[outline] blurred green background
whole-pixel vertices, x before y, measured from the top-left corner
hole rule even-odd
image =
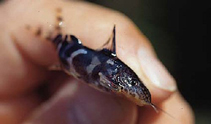
[[[179,89],[184,97],[189,102],[193,109],[195,113],[196,119],[196,124],[211,124],[211,91],[210,87],[211,81],[209,72],[210,68],[209,52],[210,50],[208,42],[211,42],[210,34],[211,16],[211,5],[208,1],[200,0],[202,1],[180,0],[113,0],[88,0],[88,1],[108,7],[119,11],[123,13],[133,20],[135,23],[141,30],[151,41],[160,59],[168,69],[177,81]]]

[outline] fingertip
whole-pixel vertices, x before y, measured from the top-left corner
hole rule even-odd
[[[148,40],[136,27],[130,20],[126,20],[130,22],[126,22],[130,28],[127,30],[123,28],[124,29],[118,29],[117,27],[117,56],[124,62],[138,75],[140,79],[146,86],[149,90],[151,94],[152,98],[152,101],[156,103],[161,102],[168,98],[169,97],[176,91],[177,91],[177,87],[176,83],[174,79],[167,70],[157,57],[154,50],[153,50],[152,46]]]

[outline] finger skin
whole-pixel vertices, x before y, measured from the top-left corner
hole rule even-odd
[[[103,93],[96,90],[92,88],[90,88],[86,85],[75,80],[73,81],[76,83],[67,83],[53,98],[37,110],[30,119],[23,124],[44,124],[48,123],[61,124],[84,124],[82,123],[91,124],[106,124],[111,123],[116,124],[114,123],[123,124],[135,124],[137,117],[137,106],[132,103],[124,99],[122,99]],[[66,81],[69,82],[69,80]]]
[[[0,100],[0,120],[1,124],[19,124],[24,121],[26,117],[29,117],[29,113],[31,113],[36,106],[40,105],[41,101],[37,95],[33,94],[28,94],[30,95],[27,95],[19,97],[12,99],[8,99]]]
[[[16,4],[21,1],[8,2],[5,6],[1,8],[7,10],[7,13],[0,13],[1,16],[6,14],[9,16],[1,21],[6,25],[8,31],[0,33],[8,37],[3,41],[11,40],[6,32],[14,32],[17,42],[13,44],[16,51],[17,57],[13,57],[13,55],[4,54],[1,56],[6,56],[11,57],[13,61],[19,60],[20,65],[15,65],[14,75],[11,76],[17,77],[18,71],[19,70],[23,71],[23,76],[29,77],[27,71],[22,68],[26,68],[33,71],[31,77],[23,81],[19,79],[7,81],[9,77],[4,76],[7,83],[1,84],[2,88],[0,92],[2,96],[8,96],[16,94],[23,94],[29,87],[32,89],[42,81],[46,76],[43,77],[38,74],[45,72],[42,69],[36,68],[42,66],[42,67],[58,61],[55,54],[51,45],[47,43],[43,43],[39,38],[33,36],[31,33],[24,31],[25,25],[30,24],[36,27],[42,25],[44,29],[48,29],[54,22],[55,15],[54,13],[56,8],[61,7],[65,19],[63,32],[69,34],[73,34],[80,38],[84,45],[94,49],[99,48],[107,40],[110,35],[113,25],[116,24],[117,30],[117,53],[118,57],[132,68],[145,83],[151,92],[153,99],[156,103],[162,103],[165,99],[168,106],[172,106],[166,101],[172,101],[168,99],[175,92],[170,92],[165,90],[159,89],[150,84],[150,83],[139,65],[133,63],[140,63],[137,59],[137,50],[141,47],[145,48],[146,52],[155,57],[155,55],[150,43],[140,32],[130,19],[119,13],[102,7],[83,2],[43,1],[33,1],[25,0],[23,4]],[[58,97],[57,95],[47,102],[42,106],[50,106],[46,112],[46,107],[38,107],[37,110],[27,122],[34,123],[38,123],[51,122],[52,117],[55,117],[54,121],[59,123],[61,119],[66,121],[64,123],[70,121],[74,122],[73,118],[68,118],[67,115],[76,116],[81,119],[85,119],[90,122],[99,123],[107,122],[108,123],[123,123],[125,122],[133,124],[137,121],[137,109],[135,105],[126,100],[122,100],[116,96],[108,95],[95,91],[89,87],[78,84],[80,86],[78,89],[74,90],[69,87],[69,91],[75,92],[78,94],[72,94],[68,95],[64,93],[67,90],[61,91],[63,90],[58,91]],[[189,115],[186,122],[193,123],[192,113],[186,103],[184,106],[184,111]],[[81,107],[84,113],[86,109],[85,117],[81,117],[81,113],[74,113],[74,111],[80,111]],[[165,118],[161,118],[159,119],[155,119],[154,123],[159,122],[166,122]],[[142,115],[149,115],[151,111],[147,110],[148,111],[138,112]],[[18,90],[16,90],[11,86],[15,84],[22,87]],[[185,101],[180,97],[172,97],[176,101]],[[30,80],[35,78],[33,85],[26,85]],[[76,83],[75,80],[67,80],[71,84]],[[114,98],[121,102],[121,104],[117,104],[114,99]],[[81,105],[75,110],[71,106],[75,106]],[[139,122],[146,122],[149,120],[141,119]],[[22,13],[17,15],[11,14],[15,12]],[[32,64],[25,67],[25,62]],[[37,49],[32,48],[38,44],[42,45],[35,48]],[[106,113],[105,115],[101,114],[97,114],[94,112]],[[120,109],[120,105],[124,108],[124,112]],[[178,117],[183,114],[178,112]],[[157,115],[152,116],[147,116],[153,118]],[[11,59],[5,58],[6,61]],[[8,75],[9,71],[4,74]],[[23,57],[25,59],[18,60]],[[83,100],[83,104],[79,103]],[[65,108],[70,107],[70,110]],[[7,64],[0,64],[4,66]],[[14,63],[10,65],[13,67]],[[20,81],[19,85],[16,84]],[[29,42],[27,46],[26,42]],[[103,104],[107,103],[106,106]]]

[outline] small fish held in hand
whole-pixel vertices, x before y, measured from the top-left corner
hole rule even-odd
[[[43,32],[41,26],[35,31],[35,35],[43,40],[45,39],[50,42],[54,45],[57,51],[60,62],[58,65],[54,65],[49,68],[52,70],[61,70],[68,74],[72,76],[101,91],[108,93],[120,95],[125,97],[140,106],[144,106],[146,105],[150,106],[157,112],[159,110],[176,120],[173,116],[156,106],[151,102],[151,96],[150,92],[133,70],[118,58],[116,51],[116,26],[114,25],[111,37],[108,40],[100,49],[92,49],[85,46],[82,43],[76,36],[72,35],[67,35],[61,31],[63,26],[63,19],[61,16],[61,10],[60,7],[57,11],[56,25],[54,25],[54,30],[49,30],[43,38],[42,35]],[[26,29],[32,31],[31,27],[27,24]],[[15,37],[12,38],[15,39]]]
[[[150,105],[156,110],[155,106],[151,102],[151,96],[149,91],[146,87],[138,77],[133,70],[124,63],[117,57],[116,52],[115,27],[114,25],[113,31],[113,35],[112,40],[108,40],[104,46],[107,46],[109,43],[109,41],[112,41],[112,45],[110,49],[106,48],[103,48],[99,50],[94,50],[82,45],[82,43],[79,39],[72,35],[67,35],[63,36],[59,33],[56,37],[52,42],[54,43],[57,49],[60,62],[60,66],[62,70],[71,75],[77,78],[82,80],[91,86],[96,88],[107,92],[111,92],[124,95],[132,101],[141,106],[146,105]]]
[[[138,77],[132,69],[119,59],[116,53],[116,29],[115,24],[113,28],[112,35],[104,45],[99,49],[95,50],[87,47],[83,45],[81,41],[73,35],[63,35],[62,31],[63,23],[62,12],[61,8],[57,8],[56,18],[56,22],[55,31],[57,35],[53,37],[53,32],[51,31],[47,34],[49,34],[46,38],[47,40],[52,42],[56,48],[60,61],[59,65],[54,65],[49,69],[56,70],[62,70],[68,74],[87,83],[89,85],[99,90],[124,96],[135,103],[140,106],[149,105],[153,107],[157,113],[158,112],[157,107],[151,103],[151,95],[148,89]],[[36,32],[35,31],[36,36],[41,36],[42,31],[40,27]]]
[[[99,49],[94,50],[83,45],[79,39],[73,35],[63,35],[62,31],[63,24],[63,20],[61,12],[62,11],[59,7],[57,10],[56,23],[57,23],[52,32],[52,30],[47,33],[48,34],[45,39],[53,43],[57,51],[60,61],[59,65],[54,65],[49,69],[54,70],[61,70],[65,72],[69,75],[71,75],[78,79],[99,90],[102,91],[123,96],[140,106],[148,105],[152,107],[158,113],[158,109],[170,116],[167,112],[155,106],[151,101],[151,96],[150,92],[147,88],[132,69],[119,59],[116,53],[116,26],[113,27],[112,35],[104,45]],[[41,27],[35,32],[36,36],[42,36],[42,31]],[[30,26],[27,26],[27,29],[30,30]]]

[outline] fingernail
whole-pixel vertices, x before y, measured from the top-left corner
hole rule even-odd
[[[157,87],[165,90],[173,92],[174,91],[177,89],[176,83],[174,79],[167,70],[164,66],[157,58],[154,54],[145,48],[144,49],[143,47],[138,50],[138,53],[140,64],[144,74],[145,74],[152,84]]]

